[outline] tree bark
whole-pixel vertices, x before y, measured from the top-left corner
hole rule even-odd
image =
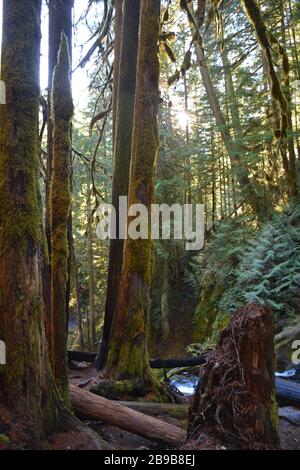
[[[120,75],[118,79],[118,91],[116,117],[114,165],[112,192],[112,203],[116,211],[116,216],[117,223],[116,227],[118,235],[119,229],[119,197],[128,195],[129,176],[130,168],[134,109],[136,85],[136,72],[138,39],[140,8],[140,0],[136,0],[133,7],[131,0],[124,0],[123,13],[122,40],[120,64]],[[119,239],[117,234],[117,240],[110,240],[109,266],[108,281],[103,333],[99,356],[97,363],[97,368],[100,369],[104,367],[106,363],[108,350],[108,344],[119,290],[119,286],[123,260],[124,239]]]
[[[99,420],[105,423],[136,434],[153,441],[162,443],[166,443],[174,447],[178,447],[184,443],[186,434],[183,429],[138,412],[121,405],[119,403],[111,401],[71,385],[70,392],[72,404],[77,414],[86,417],[90,419]]]
[[[122,29],[123,7],[123,0],[115,0],[115,21],[114,30],[115,34],[114,57],[113,84],[113,98],[112,102],[113,116],[113,129],[112,133],[113,145],[113,151],[115,146],[116,127],[117,115],[117,105],[119,84],[120,68],[121,49],[122,39]]]
[[[82,305],[80,293],[80,289],[78,279],[78,270],[74,248],[74,243],[73,245],[72,262],[73,272],[74,284],[76,300],[76,308],[78,325],[79,339],[80,346],[81,350],[85,350],[85,344],[83,331],[82,314]]]
[[[71,142],[70,137],[71,121],[73,114],[73,106],[70,76],[71,66],[69,52],[68,41],[64,33],[62,33],[58,62],[55,68],[53,78],[51,107],[53,124],[53,169],[50,198],[51,204],[51,244],[52,248],[51,263],[51,310],[52,324],[53,366],[55,378],[59,389],[63,397],[67,400],[68,394],[68,378],[66,336],[66,300],[69,252],[68,245],[68,226],[71,204],[70,181]]]
[[[51,290],[51,204],[50,200],[51,184],[53,168],[53,123],[51,115],[51,99],[53,75],[54,69],[57,63],[59,49],[61,41],[61,35],[63,31],[68,39],[69,50],[71,56],[72,50],[72,9],[74,0],[49,0],[48,4],[49,10],[49,21],[48,62],[48,109],[47,132],[47,155],[46,178],[45,196],[46,202],[45,227],[46,236],[48,247],[48,254],[42,266],[43,282],[43,289],[46,296]],[[51,307],[51,297],[49,302],[46,303],[46,331],[50,354],[52,360],[52,338],[53,334],[52,330]]]
[[[1,397],[9,408],[19,413],[30,428],[28,439],[34,448],[39,447],[45,434],[56,429],[62,416],[62,405],[59,400],[49,364],[47,342],[45,337],[44,316],[39,259],[42,238],[41,229],[42,224],[38,200],[39,140],[39,107],[40,93],[39,84],[40,40],[41,36],[40,25],[41,1],[23,0],[21,9],[19,0],[3,0],[2,79],[6,82],[7,104],[0,107],[0,250],[0,337],[6,342],[7,362],[3,369],[4,379],[1,383]]]
[[[278,428],[278,417],[275,396],[275,358],[273,341],[274,335],[274,323],[273,314],[270,308],[257,306],[253,304],[239,310],[233,317],[228,327],[222,332],[218,346],[204,367],[201,382],[197,389],[193,404],[191,408],[188,433],[190,439],[197,439],[199,432],[205,431],[218,437],[226,445],[233,447],[253,449],[260,448],[273,448],[279,445]]]
[[[138,379],[145,388],[153,388],[155,381],[150,370],[147,345],[148,335],[148,316],[149,294],[152,274],[151,269],[151,259],[152,253],[150,236],[148,232],[148,239],[134,239],[129,238],[125,241],[123,269],[120,282],[120,287],[117,306],[113,324],[107,366],[107,373],[109,377],[119,380],[130,378]],[[159,145],[157,120],[159,93],[158,87],[159,73],[159,64],[157,46],[159,38],[159,22],[160,0],[142,0],[141,5],[140,26],[137,71],[137,81],[132,148],[132,155],[129,192],[129,206],[140,203],[147,207],[149,215],[154,192],[153,183],[154,166]]]
[[[95,290],[94,267],[94,261],[93,238],[93,223],[91,201],[91,194],[90,183],[88,180],[87,210],[87,224],[86,237],[88,275],[89,302],[89,316],[88,320],[90,325],[91,341],[91,347],[94,351],[96,344],[96,325],[95,302]]]

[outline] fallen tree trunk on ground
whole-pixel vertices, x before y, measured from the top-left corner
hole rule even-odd
[[[276,396],[279,402],[283,404],[298,405],[299,407],[300,401],[300,384],[295,382],[277,377],[275,380],[276,388]]]
[[[156,369],[165,369],[177,367],[186,367],[205,364],[207,355],[202,355],[197,357],[178,358],[170,359],[156,359],[150,360],[150,367]],[[82,362],[87,362],[91,363],[95,361],[97,355],[96,353],[81,351],[70,351],[69,349],[68,354],[69,361]]]
[[[71,401],[75,411],[79,416],[88,418],[94,420],[98,420],[102,422],[136,434],[153,441],[167,444],[173,447],[179,447],[186,441],[186,433],[183,429],[130,409],[120,404],[95,395],[87,391],[74,386],[70,384],[70,393]]]
[[[187,419],[189,410],[189,405],[180,404],[164,403],[142,402],[129,402],[123,401],[121,402],[117,402],[121,405],[144,414],[152,416],[167,416],[175,418],[180,420]]]

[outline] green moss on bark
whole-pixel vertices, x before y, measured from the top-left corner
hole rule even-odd
[[[155,380],[149,365],[149,360],[147,347],[148,333],[148,310],[152,260],[151,240],[129,240],[125,242],[124,260],[117,306],[112,329],[110,348],[108,356],[107,371],[110,378],[119,379],[135,379],[139,381],[150,390],[156,388]],[[137,72],[137,85],[135,105],[135,112],[129,192],[129,204],[142,203],[149,208],[153,200],[153,171],[159,144],[157,124],[159,63],[158,58],[159,20],[159,0],[145,1],[141,0],[140,33]]]
[[[71,121],[73,114],[73,104],[70,77],[71,65],[67,38],[63,32],[58,58],[58,62],[53,74],[51,109],[53,125],[53,172],[51,184],[51,244],[52,248],[51,255],[51,307],[53,327],[53,336],[52,340],[53,346],[53,366],[57,385],[64,401],[68,404],[68,371],[65,330],[66,320],[66,299],[68,255],[68,222],[71,206],[70,177],[71,147],[70,133],[71,129]]]

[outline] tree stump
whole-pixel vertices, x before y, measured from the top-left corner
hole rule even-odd
[[[275,448],[279,446],[278,428],[277,430],[278,418],[277,407],[275,399],[275,358],[273,341],[274,337],[274,323],[272,311],[269,307],[263,307],[252,304],[238,310],[234,315],[229,325],[221,334],[218,346],[203,368],[202,375],[190,412],[188,434],[190,440],[197,440],[204,433],[218,438],[226,447],[255,449],[262,448]]]

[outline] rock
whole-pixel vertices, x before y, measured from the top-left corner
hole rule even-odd
[[[300,410],[294,407],[286,406],[288,407],[285,407],[279,408],[279,417],[285,419],[291,423],[297,426],[300,426]]]

